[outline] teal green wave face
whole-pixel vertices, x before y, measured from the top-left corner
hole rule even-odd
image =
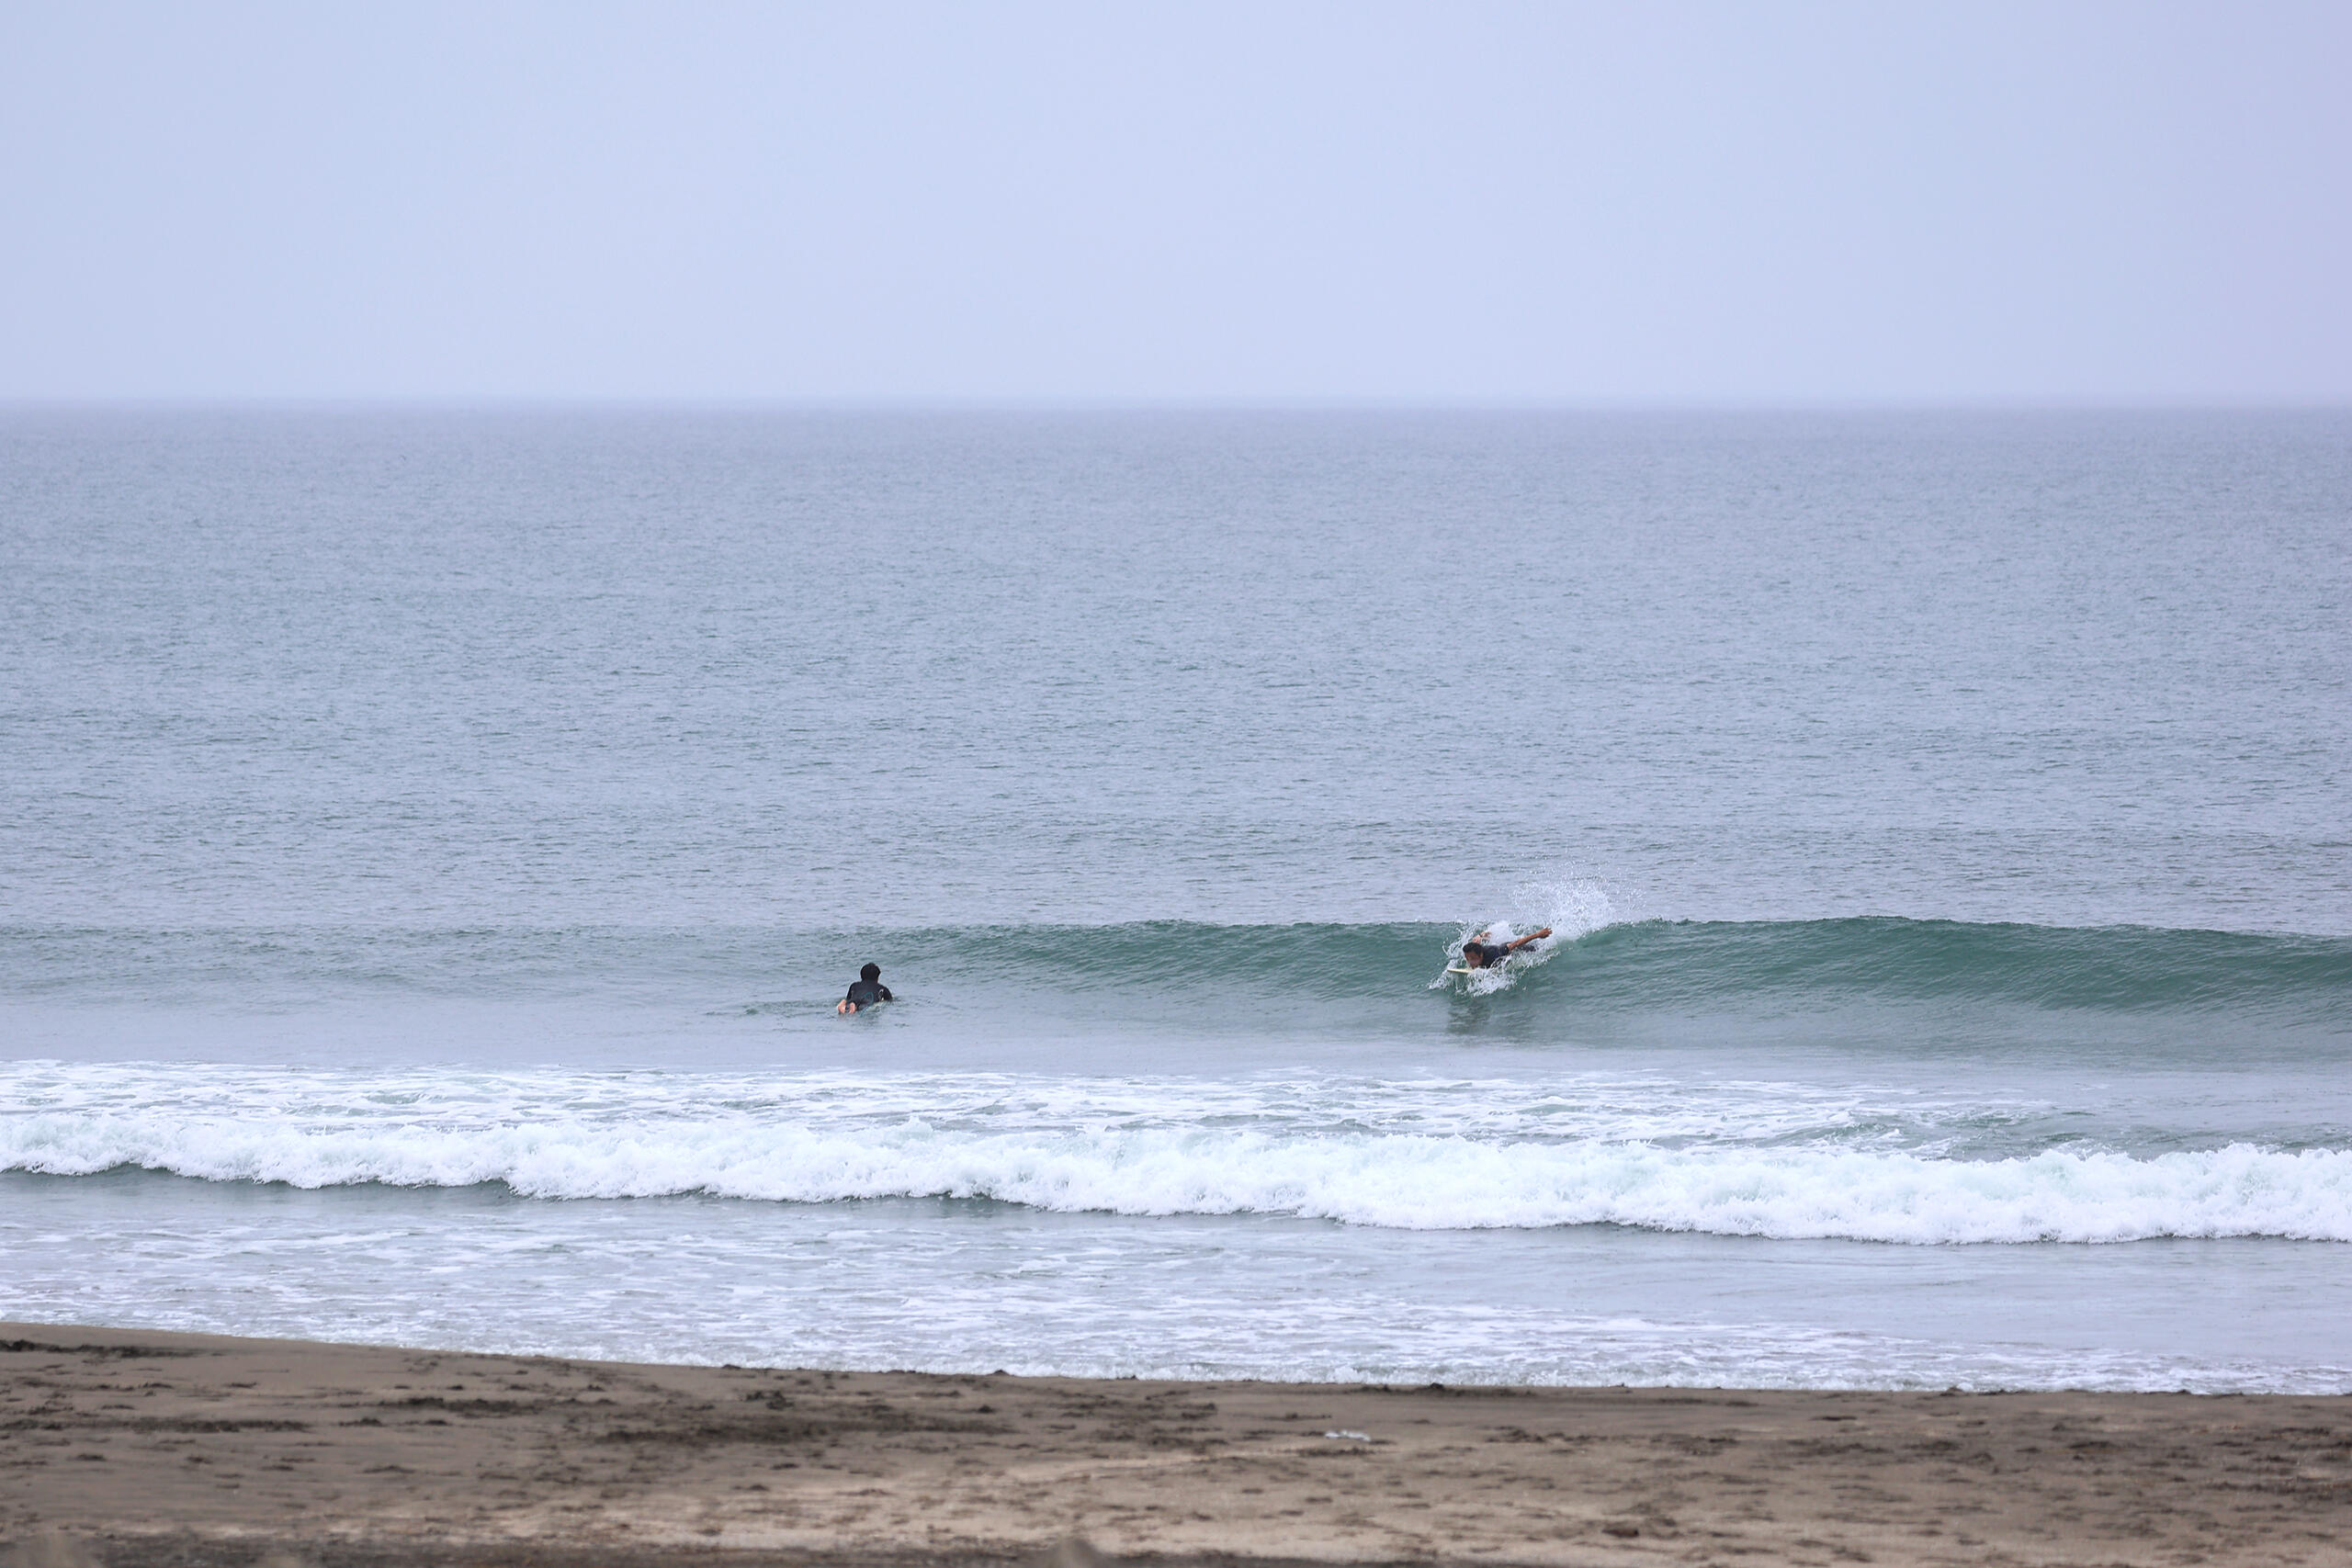
[[[2352,938],[1857,918],[1813,921],[1565,923],[1494,970],[1455,974],[1462,941],[1490,926],[1428,923],[995,925],[825,932],[718,930],[136,931],[16,928],[0,943],[0,990],[57,1016],[176,1012],[276,1020],[275,1033],[298,1042],[321,1015],[507,1009],[542,1011],[578,1039],[634,1030],[695,1051],[722,1024],[743,1050],[824,1018],[864,963],[876,961],[899,1001],[886,1018],[897,1048],[980,1049],[989,1041],[1057,1039],[1144,1057],[1196,1040],[1317,1042],[1334,1051],[1505,1044],[1544,1050],[1652,1045],[1679,1049],[1798,1043],[1913,1059],[2018,1049],[2062,1060],[2077,1052],[2222,1062],[2279,1052],[2315,1060],[2352,1053]]]

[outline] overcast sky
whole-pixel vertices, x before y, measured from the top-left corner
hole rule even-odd
[[[2352,4],[1571,4],[595,5],[567,1],[258,5],[0,3],[0,398],[378,397],[1649,400],[2352,400]]]

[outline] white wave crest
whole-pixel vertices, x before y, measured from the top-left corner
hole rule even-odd
[[[828,1077],[762,1085],[660,1076],[429,1077],[413,1082],[249,1072],[198,1081],[178,1072],[19,1085],[18,1111],[0,1120],[0,1169],[76,1177],[132,1166],[204,1180],[452,1187],[498,1182],[534,1199],[616,1199],[691,1194],[805,1203],[903,1196],[993,1200],[1049,1210],[1146,1215],[1257,1213],[1417,1230],[1616,1224],[1730,1235],[1917,1244],[2121,1241],[2163,1236],[2352,1241],[2352,1150],[2230,1146],[2145,1156],[2072,1145],[2005,1159],[1951,1159],[1916,1140],[1853,1139],[1854,1110],[1812,1104],[1809,1133],[1787,1109],[1738,1126],[1708,1113],[1649,1122],[1571,1104],[1561,1117],[1446,1115],[1446,1092],[1463,1086],[1221,1086],[1213,1093],[1076,1093],[1069,1084],[950,1077],[866,1084]]]

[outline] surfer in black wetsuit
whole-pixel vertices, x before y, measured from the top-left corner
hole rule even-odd
[[[837,1014],[844,1015],[853,1014],[866,1007],[893,999],[891,991],[880,983],[880,970],[878,964],[869,962],[862,966],[859,979],[850,986],[844,998],[836,1007]]]
[[[1547,926],[1532,934],[1505,942],[1487,942],[1487,932],[1482,931],[1473,939],[1464,943],[1462,953],[1464,966],[1475,970],[1498,965],[1513,952],[1551,935],[1553,931]]]

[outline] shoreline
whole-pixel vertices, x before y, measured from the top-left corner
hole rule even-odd
[[[1472,1562],[1539,1564],[1718,1561],[1750,1554],[1779,1562],[2340,1562],[2352,1553],[2352,1395],[1848,1392],[1201,1382],[640,1364],[0,1322],[0,1539],[27,1568],[257,1562],[388,1568],[434,1562],[634,1566],[690,1553],[740,1562],[977,1563],[1087,1560],[1079,1540],[1108,1557],[1177,1562]]]

